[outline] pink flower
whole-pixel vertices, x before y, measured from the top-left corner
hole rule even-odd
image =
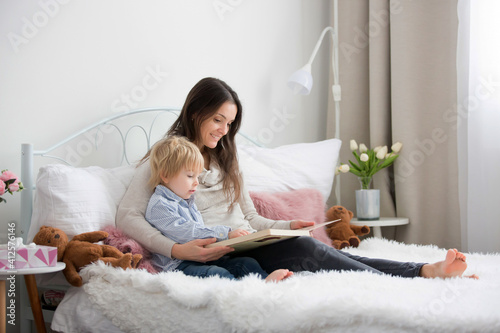
[[[22,191],[24,189],[23,185],[19,179],[14,173],[7,170],[3,170],[0,174],[0,196],[8,192],[12,194],[16,192]],[[6,200],[5,199],[0,197],[0,202],[6,202]]]
[[[0,176],[0,180],[1,180],[5,182],[11,179],[16,179],[16,183],[20,182],[19,181],[17,176],[12,172],[8,170],[4,170]]]
[[[12,183],[8,185],[8,189],[11,193],[19,191],[19,182],[15,182],[13,183]]]

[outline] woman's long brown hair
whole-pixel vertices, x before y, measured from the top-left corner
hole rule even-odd
[[[218,79],[209,77],[201,80],[193,87],[189,93],[179,116],[168,131],[165,136],[184,136],[197,145],[201,144],[200,132],[201,124],[215,114],[218,109],[226,102],[233,103],[237,108],[236,116],[229,129],[228,134],[224,135],[214,149],[204,146],[210,157],[211,161],[215,161],[219,166],[221,170],[223,179],[223,190],[226,196],[231,202],[230,208],[239,200],[241,193],[241,177],[238,165],[235,137],[241,125],[242,115],[242,106],[240,101],[236,92],[223,81]],[[142,160],[145,161],[149,156],[149,151]]]

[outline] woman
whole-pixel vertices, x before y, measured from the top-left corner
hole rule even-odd
[[[312,225],[315,222],[297,221],[276,221],[264,218],[258,215],[241,178],[237,160],[235,136],[240,127],[242,118],[242,107],[237,94],[223,81],[213,78],[205,78],[198,82],[189,93],[179,116],[166,135],[177,135],[186,137],[198,146],[204,158],[205,169],[199,178],[199,184],[195,199],[206,225],[226,225],[234,229],[245,229],[251,231],[270,228],[297,229]],[[461,276],[466,267],[465,256],[456,250],[448,250],[445,260],[431,264],[400,262],[355,256],[335,249],[324,244],[311,237],[298,237],[245,252],[240,255],[255,258],[266,271],[270,272],[280,268],[285,268],[294,271],[347,270],[363,270],[405,277],[446,277]],[[234,249],[227,247],[204,248],[205,245],[215,242],[215,238],[195,240],[184,244],[176,244],[146,222],[144,216],[148,201],[152,193],[147,185],[150,174],[148,152],[142,161],[118,209],[116,225],[151,251],[172,258],[202,262],[207,262],[219,259]]]

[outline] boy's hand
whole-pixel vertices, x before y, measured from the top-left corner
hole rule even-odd
[[[228,233],[228,238],[230,239],[238,237],[243,236],[250,234],[250,232],[246,230],[241,229],[237,229]]]

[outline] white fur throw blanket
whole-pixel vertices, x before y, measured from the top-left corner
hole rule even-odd
[[[278,283],[267,283],[252,275],[237,282],[216,277],[203,279],[185,276],[180,272],[162,273],[153,275],[143,270],[121,270],[98,264],[85,267],[81,273],[87,283],[83,287],[94,306],[124,332],[379,332],[500,332],[500,254],[467,254],[469,267],[465,274],[477,274],[481,280],[464,279],[412,279],[378,275],[365,272],[324,272],[313,274],[297,274],[291,278]],[[446,250],[431,246],[407,245],[386,240],[371,238],[361,242],[360,248],[347,250],[358,255],[408,261],[432,262],[444,259]]]

